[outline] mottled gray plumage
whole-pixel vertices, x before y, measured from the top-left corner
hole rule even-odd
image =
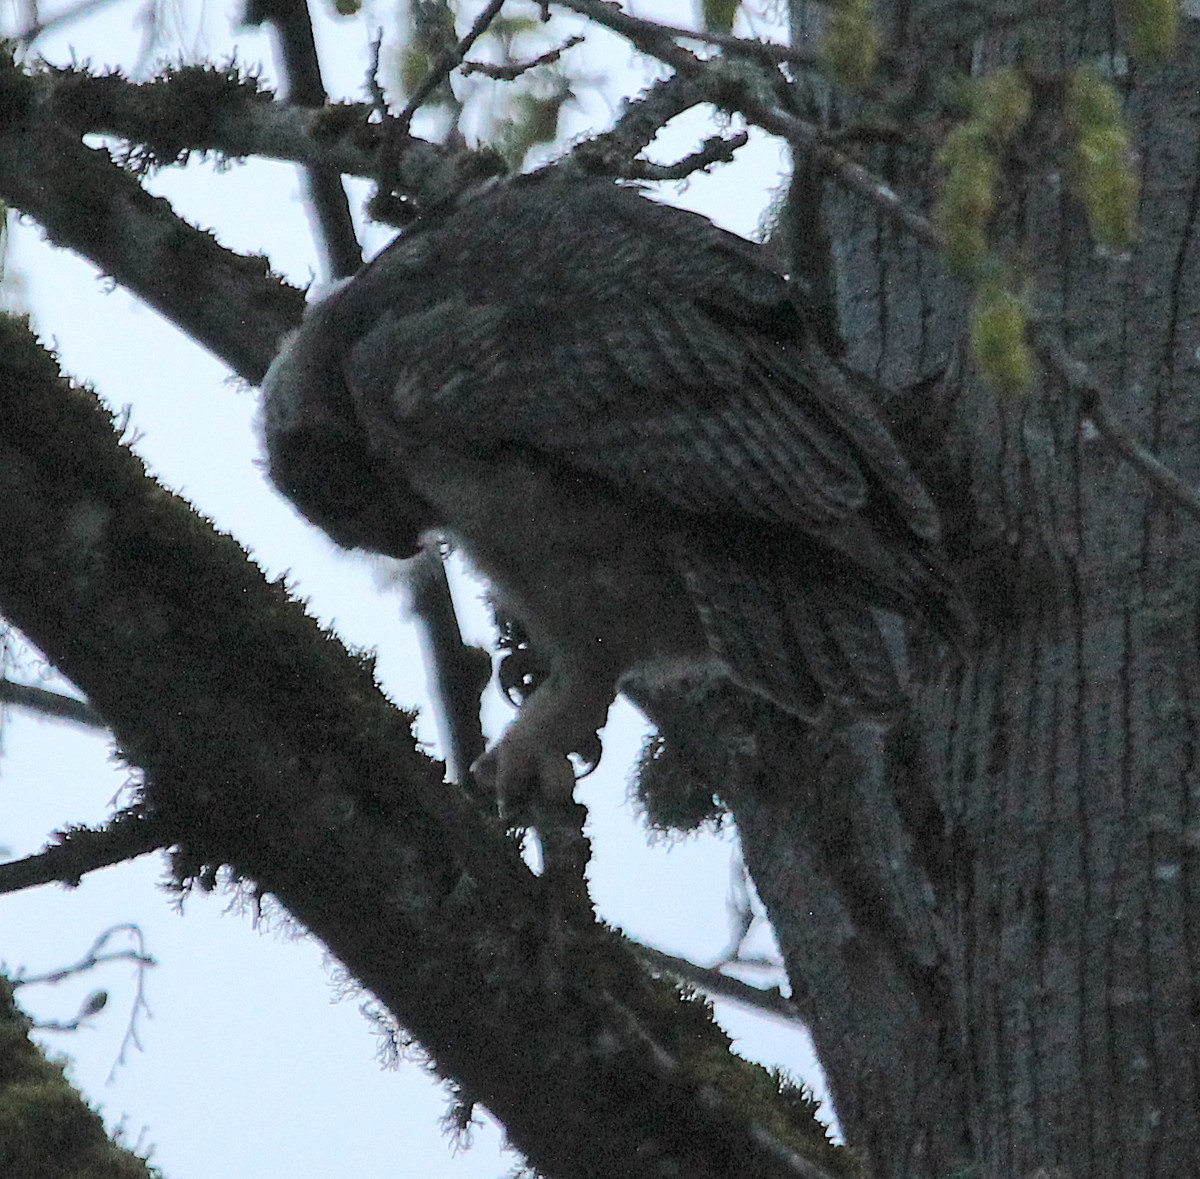
[[[342,544],[406,557],[432,529],[451,534],[490,580],[502,605],[522,622],[548,673],[488,762],[508,793],[538,778],[547,789],[571,781],[565,754],[582,749],[603,721],[622,677],[667,686],[674,670],[716,669],[797,715],[812,716],[830,699],[874,711],[895,703],[903,687],[873,610],[891,609],[952,633],[960,610],[940,556],[935,508],[865,399],[814,349],[802,303],[766,251],[694,215],[652,202],[628,187],[547,172],[493,186],[417,223],[347,285],[312,309],[265,379],[265,423],[272,478],[308,517]]]

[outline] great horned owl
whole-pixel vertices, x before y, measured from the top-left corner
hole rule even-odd
[[[953,633],[962,610],[941,556],[936,509],[866,399],[817,356],[805,304],[768,252],[694,214],[655,203],[633,188],[550,170],[485,187],[418,221],[345,286],[313,308],[266,375],[264,421],[272,479],[306,516],[340,543],[400,557],[412,555],[428,535],[449,534],[490,582],[500,606],[522,623],[547,673],[516,720],[483,761],[503,797],[526,789],[571,790],[569,754],[592,746],[623,679],[669,691],[672,675],[719,674],[805,718],[833,702],[871,711],[894,706],[903,688],[876,612],[881,609],[919,618],[944,634]]]

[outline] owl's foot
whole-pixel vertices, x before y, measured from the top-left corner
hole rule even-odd
[[[471,768],[478,782],[495,793],[502,812],[532,799],[551,809],[571,806],[577,774],[569,755],[578,752],[592,768],[599,761],[601,748],[596,732],[604,725],[614,693],[609,677],[586,667],[580,674],[550,673],[529,697],[512,726]]]
[[[534,746],[520,739],[519,722],[472,765],[472,772],[479,783],[493,793],[497,800],[502,816],[531,797],[549,804],[562,806],[571,803],[575,784],[574,766],[565,754]]]

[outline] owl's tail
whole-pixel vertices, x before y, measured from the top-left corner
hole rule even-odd
[[[911,680],[904,625],[898,616],[878,608],[853,593],[852,586],[811,584],[720,555],[691,552],[680,555],[685,578],[713,650],[734,680],[795,715],[812,720],[832,705],[867,715],[888,715],[902,708],[909,694]]]

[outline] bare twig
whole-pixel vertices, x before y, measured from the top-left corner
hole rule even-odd
[[[717,967],[704,967],[684,959],[636,942],[631,942],[634,952],[654,969],[668,973],[706,992],[774,1016],[801,1023],[796,1006],[776,988],[762,989],[725,974]]]
[[[248,0],[246,11],[247,23],[258,24],[268,20],[275,28],[280,40],[283,71],[287,84],[289,101],[299,106],[321,108],[328,102],[328,96],[322,78],[310,14],[306,0]],[[362,257],[342,179],[336,171],[313,165],[307,171],[309,195],[318,226],[330,277],[341,278],[354,273],[361,265]]]
[[[461,64],[473,45],[485,32],[499,13],[505,0],[491,0],[476,19],[471,28],[455,45],[443,50],[431,66],[425,77],[414,91],[405,107],[397,117],[394,125],[388,133],[404,137],[408,134],[413,117],[431,93]]]
[[[674,39],[688,40],[717,47],[731,55],[737,55],[774,65],[785,63],[798,65],[808,68],[820,68],[822,64],[821,57],[809,50],[796,48],[783,44],[751,38],[741,38],[733,35],[669,25],[628,16],[631,21],[638,20],[649,28]]]
[[[108,928],[99,935],[83,958],[73,965],[37,976],[21,974],[11,980],[12,986],[44,984],[52,985],[88,972],[104,964],[122,961],[132,962],[136,967],[136,988],[122,1045],[107,1079],[111,1082],[117,1071],[125,1062],[131,1048],[143,1049],[136,1030],[139,1013],[149,1015],[149,1007],[145,997],[145,982],[147,971],[157,965],[157,960],[146,951],[144,932],[135,923],[121,923]],[[39,1021],[34,1025],[41,1031],[73,1032],[107,1006],[108,993],[101,990],[92,993],[84,1002],[75,1018],[69,1021]],[[130,934],[137,948],[107,952],[104,947],[118,933]]]
[[[71,965],[41,974],[32,975],[22,972],[10,979],[13,987],[36,985],[55,985],[89,971],[102,964],[117,961],[131,961],[144,968],[157,966],[157,960],[146,952],[143,932],[139,926],[133,923],[121,923],[109,927],[96,937],[86,953],[76,962]],[[130,933],[137,943],[138,949],[107,951],[106,947],[111,939],[119,933]]]
[[[0,704],[8,704],[35,712],[41,715],[78,724],[85,727],[102,730],[107,728],[107,724],[97,711],[85,701],[57,692],[0,678]]]
[[[829,147],[820,128],[797,117],[763,96],[770,90],[767,78],[753,79],[744,70],[734,71],[721,62],[708,62],[681,48],[662,26],[630,16],[608,0],[556,0],[560,4],[624,36],[639,50],[673,67],[678,72],[694,80],[703,89],[702,100],[745,117],[747,121],[805,148],[812,166],[820,169],[843,187],[872,204],[884,216],[900,224],[922,242],[938,250],[941,246],[941,236],[929,220],[908,208],[901,197],[884,182],[844,154]]]
[[[728,138],[719,135],[706,138],[701,149],[682,158],[672,165],[661,165],[639,160],[632,161],[624,174],[626,178],[653,181],[668,181],[684,179],[717,163],[731,162],[738,150],[747,144],[749,137],[746,132],[739,132]]]
[[[692,73],[703,65],[703,60],[677,44],[669,27],[656,22],[635,17],[624,12],[619,4],[608,0],[555,0],[561,5],[623,36],[641,51],[662,61],[681,72]]]
[[[480,62],[463,62],[461,72],[464,76],[477,73],[497,81],[513,81],[537,67],[556,63],[566,51],[583,42],[585,38],[577,35],[568,37],[562,44],[530,60],[503,65]]]
[[[71,828],[58,834],[56,842],[41,852],[21,859],[0,864],[0,895],[55,882],[74,887],[86,873],[132,859],[168,846],[171,842],[159,824],[137,812],[124,811],[102,828]]]
[[[1035,348],[1041,358],[1080,399],[1080,413],[1092,422],[1105,441],[1149,482],[1176,504],[1200,519],[1200,493],[1145,449],[1134,436],[1112,413],[1107,403],[1104,390],[1095,376],[1085,364],[1070,353],[1060,336],[1045,324],[1035,322],[1031,329]]]

